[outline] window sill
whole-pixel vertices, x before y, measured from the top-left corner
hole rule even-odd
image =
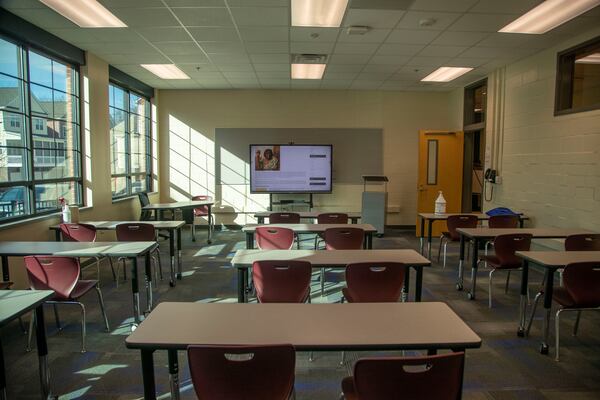
[[[113,204],[122,202],[138,198],[138,195],[136,194],[128,196],[122,197],[120,197],[115,199],[111,199]],[[151,196],[159,193],[157,192],[147,192],[147,196]]]
[[[0,230],[16,228],[22,225],[34,223],[54,218],[61,218],[62,211],[57,211],[57,212],[40,216],[36,216],[16,221],[4,223],[0,223]],[[80,213],[82,211],[90,210],[94,207],[90,206],[86,206],[84,207],[80,207],[79,209]]]

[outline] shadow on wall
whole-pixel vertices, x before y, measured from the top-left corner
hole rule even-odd
[[[187,124],[187,123],[169,114],[168,126],[169,132],[169,197],[176,201],[190,200],[192,196],[207,194],[215,199],[215,206],[216,222],[230,225],[237,224],[241,225],[256,221],[246,214],[266,210],[269,203],[269,196],[262,194],[251,194],[249,184],[250,165],[224,148],[216,149],[214,141]],[[215,165],[215,152],[219,151],[220,165]],[[220,176],[218,183],[215,176]],[[220,169],[216,175],[216,168]]]

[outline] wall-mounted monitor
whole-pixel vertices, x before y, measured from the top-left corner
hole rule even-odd
[[[296,144],[292,145],[274,144],[250,144],[250,185],[251,193],[332,193],[332,145],[314,145]]]

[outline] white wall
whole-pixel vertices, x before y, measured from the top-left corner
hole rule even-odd
[[[297,90],[293,91],[248,90],[244,91],[160,90],[160,107],[159,112],[161,139],[160,169],[161,173],[161,200],[180,199],[199,194],[215,192],[214,171],[214,137],[216,128],[383,128],[383,154],[374,157],[383,156],[385,174],[390,176],[388,224],[413,225],[416,217],[416,193],[419,129],[457,129],[455,97],[448,93],[426,92],[332,91]],[[315,196],[317,208],[356,211],[360,209],[362,185],[334,185],[333,194]],[[215,200],[233,211],[254,212],[268,205],[268,197],[252,195],[247,190],[223,194],[223,199]],[[252,220],[241,214],[234,219],[222,221],[242,224]],[[241,171],[246,168],[242,160],[227,161]]]
[[[576,227],[599,231],[600,220],[600,110],[554,117],[555,82],[556,76],[556,53],[600,35],[600,27],[585,34],[508,66],[504,70],[498,71],[489,78],[488,111],[497,111],[488,120],[487,156],[498,153],[492,164],[499,169],[502,180],[501,185],[495,185],[493,201],[485,204],[486,209],[498,206],[506,206],[530,214],[533,226]],[[500,138],[495,149],[493,147],[494,138]]]

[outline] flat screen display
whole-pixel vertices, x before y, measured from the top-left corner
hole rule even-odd
[[[252,193],[330,193],[332,189],[332,145],[275,145],[251,144],[250,149],[250,185]]]

